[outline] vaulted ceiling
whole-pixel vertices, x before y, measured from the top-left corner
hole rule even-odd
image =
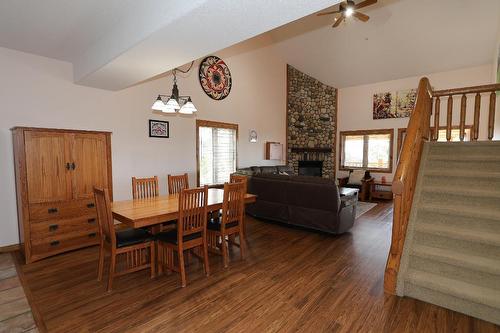
[[[75,82],[100,88],[115,90],[124,88],[167,71],[175,67],[237,43],[340,2],[340,0],[199,0],[75,0],[68,1],[56,0],[1,0],[0,5],[0,46],[68,61],[73,63]]]
[[[341,0],[140,0],[43,0],[2,0],[0,4],[0,46],[71,62],[74,69],[75,83],[111,90],[118,90],[151,78],[186,63],[263,33],[269,34],[286,62],[332,86],[343,87],[479,65],[492,62],[499,32],[500,0],[379,0],[378,4],[362,9],[372,18],[366,23],[351,19],[332,30],[333,16],[316,17],[315,13],[326,8],[333,8]]]
[[[371,17],[367,24],[352,18],[335,29],[331,28],[334,16],[321,16],[311,15],[300,20],[281,27],[270,32],[277,48],[288,63],[326,83],[339,88],[407,77],[492,63],[500,32],[500,0],[380,0],[377,4],[360,10]]]

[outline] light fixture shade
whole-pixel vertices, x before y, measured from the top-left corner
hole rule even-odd
[[[164,113],[176,113],[176,109],[173,108],[166,105],[164,105],[164,107],[161,111]]]
[[[151,108],[152,110],[161,111],[165,108],[165,105],[161,98],[161,96],[158,96],[158,97],[154,103]]]
[[[182,107],[179,111],[179,113],[186,114],[192,114],[198,111],[192,102],[190,98],[188,100]]]
[[[348,17],[352,16],[352,15],[354,12],[354,8],[350,6],[346,8],[345,12],[345,16]]]
[[[171,109],[179,110],[180,108],[180,106],[176,99],[173,96],[167,101],[166,106],[167,107]]]

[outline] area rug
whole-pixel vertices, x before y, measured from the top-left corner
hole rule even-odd
[[[374,203],[364,202],[358,201],[356,209],[356,219],[370,210],[376,206],[378,204]]]

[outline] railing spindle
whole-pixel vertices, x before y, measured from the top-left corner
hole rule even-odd
[[[453,102],[453,98],[451,94],[448,99],[447,110],[447,118],[446,137],[447,141],[451,141],[452,120]]]
[[[481,94],[477,93],[475,97],[474,116],[474,121],[472,131],[473,129],[473,133],[471,133],[471,138],[474,142],[478,140],[479,132],[480,111],[481,101]]]
[[[435,105],[434,124],[434,132],[432,136],[432,140],[437,141],[439,136],[439,132],[440,110],[440,105],[441,101],[440,100],[440,96],[436,97]]]
[[[460,137],[460,141],[464,141],[465,135],[465,125],[466,111],[467,99],[466,94],[463,94],[461,100],[460,122],[460,127],[459,125],[460,131],[459,135]]]
[[[496,106],[496,92],[493,91],[490,95],[489,115],[488,130],[488,139],[491,140],[493,139],[494,133],[495,112]]]

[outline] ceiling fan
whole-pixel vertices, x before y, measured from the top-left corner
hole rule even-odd
[[[334,28],[340,25],[340,23],[344,21],[348,17],[353,16],[362,21],[365,22],[369,20],[369,16],[362,13],[357,10],[377,3],[377,0],[366,0],[361,2],[357,4],[351,0],[347,0],[344,2],[339,4],[339,10],[321,13],[317,14],[319,16],[335,14],[340,13],[340,16],[335,19],[335,22],[332,27]]]

